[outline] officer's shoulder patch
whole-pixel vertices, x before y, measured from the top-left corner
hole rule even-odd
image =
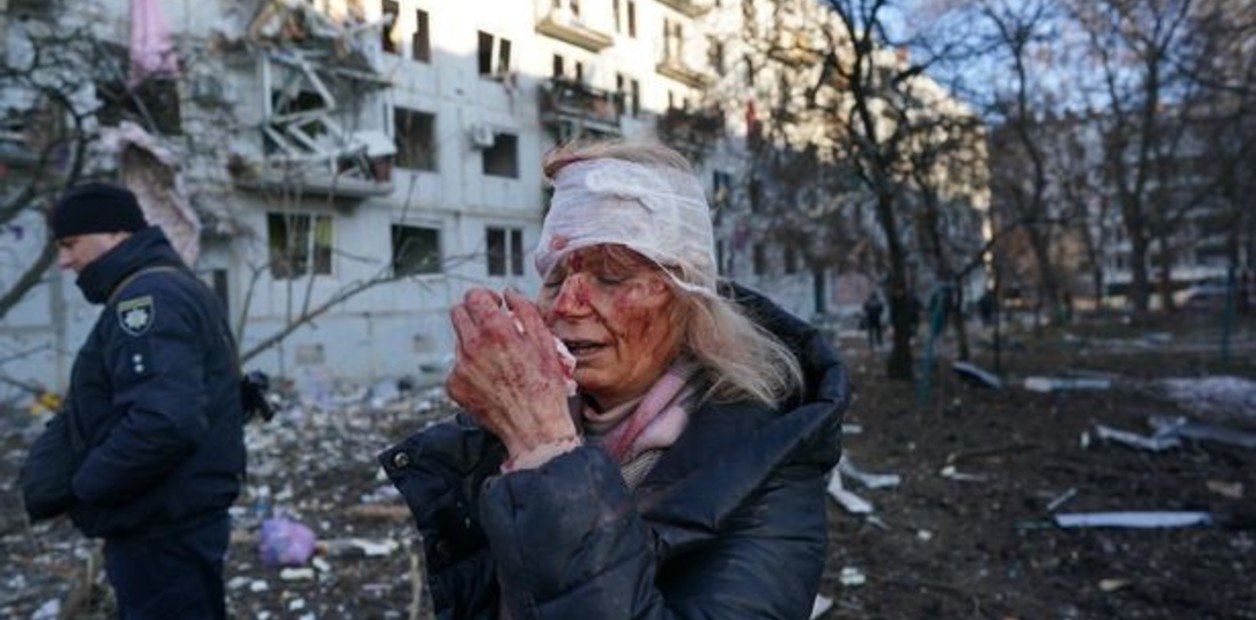
[[[147,332],[154,322],[156,309],[152,295],[145,295],[124,300],[118,303],[116,310],[120,327],[127,333],[133,336],[140,336]]]

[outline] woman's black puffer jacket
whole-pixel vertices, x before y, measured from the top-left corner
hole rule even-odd
[[[431,590],[438,618],[496,618],[503,606],[512,619],[808,618],[826,557],[825,478],[840,457],[840,422],[850,394],[847,374],[835,351],[809,326],[746,289],[734,288],[731,293],[759,322],[795,349],[807,379],[802,391],[777,410],[752,402],[701,405],[691,416],[689,425],[634,492],[625,487],[617,464],[600,449],[586,445],[536,468],[498,476],[505,453],[500,442],[462,416],[433,426],[380,454],[380,462],[411,508],[424,542]]]

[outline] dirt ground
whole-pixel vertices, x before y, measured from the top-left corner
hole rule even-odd
[[[849,480],[845,486],[876,506],[872,515],[854,515],[830,501],[831,550],[820,593],[834,601],[824,618],[1256,618],[1256,534],[1252,522],[1256,482],[1256,451],[1197,440],[1154,454],[1097,438],[1096,423],[1148,435],[1150,415],[1181,415],[1256,432],[1256,409],[1206,407],[1170,399],[1154,379],[1224,375],[1256,380],[1256,325],[1246,325],[1228,364],[1219,362],[1214,325],[1177,319],[1139,328],[1109,323],[1013,334],[1001,359],[1009,387],[996,391],[969,386],[947,370],[950,342],[943,342],[928,404],[921,408],[916,386],[883,380],[882,360],[857,339],[842,342],[857,390],[845,443],[848,456],[864,471],[899,474],[903,482],[894,488],[866,489]],[[291,403],[273,423],[249,429],[250,477],[237,506],[227,573],[229,607],[235,618],[409,618],[411,606],[423,604],[408,515],[373,463],[376,452],[448,410],[432,392],[380,396],[341,388],[322,408]],[[106,618],[113,602],[98,570],[99,544],[82,539],[64,520],[30,527],[21,516],[15,473],[38,428],[38,418],[12,408],[1,413],[5,421],[0,451],[0,618]],[[256,550],[260,519],[278,513],[306,524],[330,547],[303,571],[263,566]],[[1130,510],[1210,511],[1227,524],[1155,530],[1059,528],[1051,521],[1055,513]],[[1019,388],[1025,376],[1068,372],[1104,373],[1114,381],[1110,390],[1039,393]],[[976,344],[974,361],[988,369],[994,364],[988,347]],[[947,466],[963,481],[941,475]]]

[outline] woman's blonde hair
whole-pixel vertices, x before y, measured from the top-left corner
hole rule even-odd
[[[709,296],[683,290],[669,278],[665,278],[674,292],[684,323],[681,350],[694,357],[703,368],[708,387],[706,397],[717,402],[728,402],[748,398],[774,406],[801,386],[803,381],[801,367],[794,353],[776,337],[748,317],[739,305],[719,295]],[[609,140],[570,143],[553,149],[544,156],[542,164],[546,177],[552,179],[564,165],[580,161],[605,158],[616,159],[644,165],[677,170],[692,175],[694,169],[683,156],[658,142]],[[684,282],[701,282],[700,274],[685,273],[685,266],[659,265]]]

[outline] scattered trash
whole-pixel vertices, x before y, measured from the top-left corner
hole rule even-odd
[[[365,504],[350,507],[346,511],[346,516],[351,518],[365,520],[392,521],[404,522],[411,518],[411,513],[408,507],[403,505],[383,504]]]
[[[1003,383],[1001,379],[995,375],[971,363],[962,361],[958,361],[952,364],[952,368],[961,378],[974,385],[994,389],[1003,389]]]
[[[314,568],[321,573],[327,573],[331,571],[331,566],[325,559],[316,556],[312,559],[311,563]]]
[[[1229,482],[1214,480],[1207,480],[1206,485],[1207,489],[1212,492],[1231,499],[1242,499],[1244,492],[1244,484],[1241,482]]]
[[[850,435],[861,434],[863,430],[862,425],[850,423],[851,424],[842,424],[842,427],[841,427],[843,435]]]
[[[1076,496],[1077,492],[1077,487],[1071,487],[1063,493],[1049,502],[1045,509],[1049,512],[1053,512],[1058,508]]]
[[[1108,527],[1131,528],[1160,528],[1185,527],[1212,524],[1212,513],[1184,511],[1147,512],[1125,511],[1123,512],[1067,513],[1053,515],[1057,525],[1064,528]]]
[[[947,465],[938,472],[942,477],[961,482],[985,482],[988,480],[987,476],[980,474],[974,474],[959,472],[954,465]]]
[[[400,492],[391,484],[385,484],[378,487],[370,493],[360,495],[361,503],[366,504],[396,502],[402,499]]]
[[[259,546],[259,552],[262,562],[268,566],[300,566],[308,562],[314,551],[315,545],[315,536],[310,528],[298,522],[283,518],[273,518],[263,521]]]
[[[1256,449],[1256,433],[1247,432],[1220,425],[1190,420],[1181,416],[1173,418],[1157,416],[1153,416],[1150,420],[1150,424],[1157,430],[1157,436],[1169,436],[1177,438],[1216,442],[1248,449]]]
[[[244,576],[237,576],[227,581],[226,586],[229,589],[233,590],[241,588],[252,583],[252,579]]]
[[[873,504],[855,494],[844,489],[842,484],[840,471],[833,471],[826,491],[849,512],[853,514],[867,514],[873,512]]]
[[[1112,382],[1110,378],[1080,378],[1044,377],[1026,377],[1024,384],[1025,389],[1036,392],[1047,393],[1054,391],[1095,390],[1107,390],[1111,388]]]
[[[850,566],[846,566],[841,569],[839,576],[839,582],[845,586],[857,586],[864,585],[867,580],[866,574],[861,571],[857,568]]]
[[[822,616],[832,608],[833,604],[833,600],[818,593],[813,603],[813,607],[809,619],[814,620]]]
[[[1256,380],[1233,376],[1222,376],[1191,378],[1172,378],[1159,380],[1159,384],[1170,398],[1186,409],[1202,415],[1213,415],[1241,417],[1251,419],[1256,417]]]
[[[1100,580],[1098,585],[1101,591],[1106,592],[1112,592],[1129,586],[1131,582],[1125,579],[1117,579],[1109,578]]]
[[[288,611],[299,611],[305,608],[306,604],[305,600],[302,598],[298,598],[289,602],[288,607]]]
[[[31,617],[31,620],[55,620],[61,616],[61,603],[59,599],[51,599],[42,604],[34,613]]]
[[[348,538],[319,541],[317,547],[320,553],[329,557],[352,557],[356,556],[375,557],[380,557],[389,555],[398,549],[400,545],[396,540],[386,539],[375,541],[359,538]]]
[[[283,569],[280,573],[280,579],[287,581],[306,580],[315,578],[315,573],[314,569],[309,567],[295,568],[290,567]]]
[[[901,477],[896,474],[875,474],[864,472],[856,467],[847,455],[842,455],[838,465],[838,473],[849,477],[870,489],[875,489],[898,486],[901,482]]]
[[[1095,424],[1096,437],[1102,440],[1113,441],[1130,447],[1157,452],[1178,447],[1181,443],[1176,437],[1163,435],[1159,433],[1151,437],[1142,436],[1136,433],[1112,428],[1101,424]]]
[[[933,539],[933,533],[928,530],[917,530],[917,538],[925,543]]]
[[[256,593],[266,591],[270,589],[267,582],[263,580],[255,580],[250,583],[249,591]]]

